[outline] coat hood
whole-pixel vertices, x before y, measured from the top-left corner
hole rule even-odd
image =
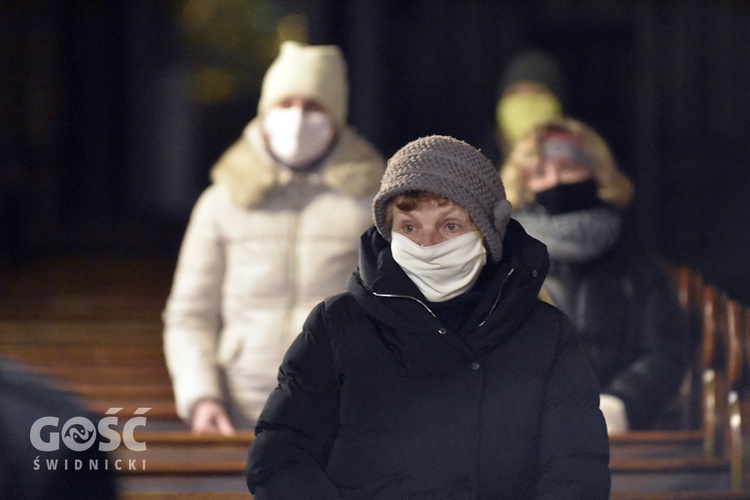
[[[474,345],[479,351],[492,349],[518,329],[537,302],[537,297],[550,265],[546,249],[542,243],[528,235],[517,221],[511,220],[506,230],[503,259],[500,263],[489,263],[482,273],[492,273],[487,289],[464,329]],[[363,309],[378,321],[391,328],[421,334],[434,335],[442,326],[441,322],[432,312],[427,301],[392,257],[389,244],[372,226],[361,238],[359,269],[350,277],[348,289]]]
[[[262,202],[274,188],[286,184],[291,178],[290,172],[274,160],[267,151],[263,139],[260,119],[256,117],[247,126],[243,134],[219,159],[211,171],[212,182],[227,184],[233,201],[241,207],[252,208]],[[354,196],[374,194],[377,190],[386,165],[384,159],[376,149],[349,127],[344,127],[340,132],[336,145],[319,166],[308,174],[311,178],[337,191]]]

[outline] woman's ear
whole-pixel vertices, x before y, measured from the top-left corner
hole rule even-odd
[[[507,225],[511,217],[512,209],[511,203],[507,199],[503,199],[496,202],[493,212],[493,223],[495,228],[499,234],[501,239],[503,239]]]

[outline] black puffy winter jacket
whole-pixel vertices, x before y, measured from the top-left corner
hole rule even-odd
[[[686,318],[679,304],[676,291],[659,261],[645,252],[635,239],[626,234],[617,244],[600,256],[583,263],[552,262],[547,286],[554,302],[570,319],[604,393],[616,396],[624,401],[631,429],[648,429],[675,398],[688,367],[691,342]]]
[[[391,257],[389,245],[373,228],[363,235],[359,270],[350,279],[348,292],[326,300],[312,312],[303,330],[289,350],[280,369],[278,388],[271,394],[256,427],[256,437],[249,451],[247,482],[256,499],[506,499],[547,498],[603,499],[609,497],[608,443],[604,421],[598,407],[599,388],[564,316],[557,309],[536,299],[548,266],[546,249],[512,220],[504,239],[503,261],[488,268],[495,274],[465,327],[453,332],[432,313],[420,292]]]

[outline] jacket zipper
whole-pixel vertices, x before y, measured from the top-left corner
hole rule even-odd
[[[415,301],[421,305],[437,320],[437,317],[429,307],[423,302],[417,298],[412,296],[405,295],[391,294],[385,294],[376,292],[372,292],[373,295],[378,297],[385,298],[396,298],[409,299]]]
[[[506,283],[516,268],[511,268],[507,274],[501,285],[495,300],[490,310],[485,318],[476,328],[480,328],[487,322],[489,318],[496,308],[502,295]]]
[[[511,268],[505,277],[501,285],[495,300],[491,308],[486,317],[477,327],[478,328],[484,325],[497,307],[506,283],[516,268]],[[398,298],[407,299],[415,301],[421,305],[436,319],[438,318],[431,309],[423,302],[417,298],[412,296],[395,294],[385,294],[376,292],[372,292],[373,295],[382,298]]]

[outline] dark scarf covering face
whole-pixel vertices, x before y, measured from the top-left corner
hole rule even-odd
[[[547,191],[537,194],[537,204],[522,208],[514,216],[529,234],[546,244],[551,260],[578,263],[586,262],[600,255],[611,247],[619,238],[622,227],[622,217],[614,208],[598,199],[595,194],[595,184],[590,181],[580,183],[559,185]]]
[[[593,179],[576,183],[567,183],[559,184],[551,188],[536,194],[535,199],[536,203],[544,207],[550,215],[556,215],[588,209],[604,205],[597,195],[597,185]]]

